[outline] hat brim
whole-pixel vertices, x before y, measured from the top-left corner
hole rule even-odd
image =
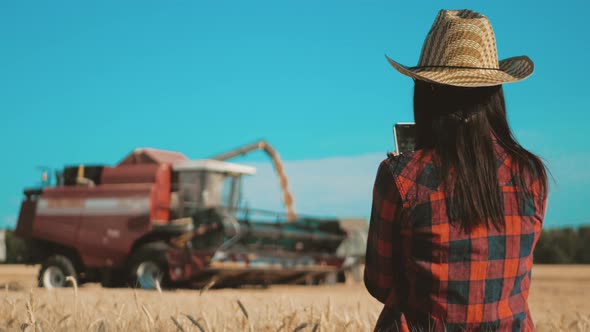
[[[411,67],[405,66],[393,60],[386,55],[388,62],[397,70],[401,73],[412,78],[428,82],[463,87],[479,87],[492,86],[521,81],[530,76],[534,70],[534,64],[531,59],[526,56],[519,56],[509,58],[499,61],[499,69],[481,69],[463,68],[441,67]]]

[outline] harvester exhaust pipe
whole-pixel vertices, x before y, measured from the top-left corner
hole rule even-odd
[[[263,150],[272,160],[276,172],[279,178],[280,185],[283,196],[283,201],[285,205],[287,213],[287,220],[292,221],[296,220],[297,216],[294,209],[293,198],[289,190],[287,177],[284,171],[283,164],[278,153],[270,144],[263,140],[250,144],[249,144],[227,152],[217,155],[211,158],[215,160],[224,161],[231,159],[238,156],[242,156],[250,152],[258,150]]]

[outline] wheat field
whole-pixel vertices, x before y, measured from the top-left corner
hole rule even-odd
[[[309,286],[276,286],[265,289],[252,288],[211,290],[202,293],[198,290],[149,291],[126,289],[103,289],[97,285],[85,285],[78,289],[70,288],[50,291],[33,287],[35,282],[36,267],[4,266],[0,265],[0,299],[0,331],[238,331],[371,331],[380,309],[380,304],[369,296],[361,285]],[[536,266],[533,271],[533,284],[530,294],[530,306],[538,331],[590,331],[590,266]]]

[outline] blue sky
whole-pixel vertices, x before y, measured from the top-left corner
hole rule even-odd
[[[23,187],[34,185],[41,176],[35,167],[41,165],[59,168],[65,164],[98,163],[114,164],[135,147],[146,146],[181,151],[192,158],[202,158],[262,138],[271,142],[287,162],[297,206],[301,212],[345,216],[368,216],[371,185],[379,161],[392,147],[392,123],[412,120],[411,101],[412,81],[394,71],[385,61],[384,54],[410,65],[416,64],[424,37],[443,2],[437,1],[322,1],[5,1],[0,3],[0,127],[2,170],[0,192],[0,226],[13,224],[17,215]],[[546,221],[547,226],[590,224],[586,209],[590,191],[590,177],[585,167],[590,161],[587,128],[590,118],[587,94],[590,70],[585,64],[590,56],[587,20],[588,5],[582,1],[569,1],[567,7],[559,7],[555,1],[444,1],[445,8],[471,8],[489,16],[496,33],[500,58],[526,54],[535,61],[536,71],[528,81],[504,86],[511,124],[522,144],[545,158],[555,178]],[[248,180],[247,199],[251,206],[280,209],[278,185],[262,153],[238,161],[259,165],[259,175]]]

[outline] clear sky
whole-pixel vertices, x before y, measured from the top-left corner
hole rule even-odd
[[[488,16],[495,28],[500,58],[527,54],[535,61],[536,72],[525,82],[505,86],[510,122],[522,145],[545,158],[555,177],[546,223],[550,226],[590,224],[587,209],[590,190],[589,106],[588,91],[590,45],[587,2],[581,1],[423,1],[157,1],[102,1],[1,1],[0,6],[0,136],[1,148],[0,225],[14,225],[24,187],[38,184],[41,173],[34,168],[41,165],[59,168],[66,164],[93,163],[115,164],[135,147],[147,146],[181,151],[192,158],[201,158],[262,138],[269,140],[286,160],[297,205],[302,212],[346,216],[368,216],[370,207],[370,191],[379,160],[392,148],[391,126],[397,121],[412,121],[411,99],[412,81],[393,70],[384,59],[384,53],[408,65],[416,64],[424,38],[441,6],[450,9],[472,8]],[[260,166],[260,173],[248,182],[249,203],[254,207],[278,208],[278,187],[263,154],[239,160]]]

